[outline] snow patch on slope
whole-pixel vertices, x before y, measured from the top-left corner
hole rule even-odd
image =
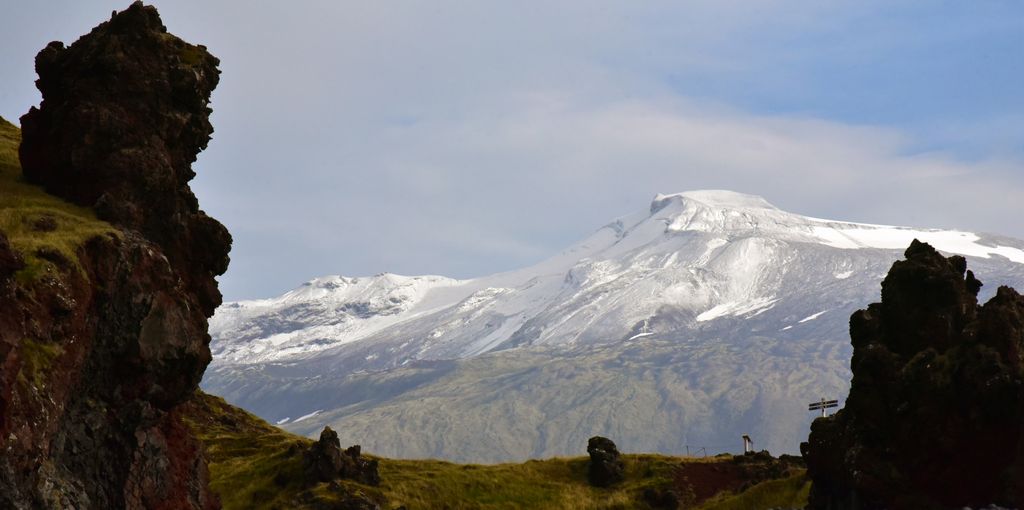
[[[728,316],[739,316],[747,314],[758,315],[771,308],[778,299],[772,297],[768,298],[761,298],[748,301],[730,302],[720,304],[698,315],[695,319],[699,322],[704,322],[721,317]]]
[[[970,232],[912,229],[910,228],[874,225],[845,224],[829,222],[829,226],[815,226],[812,230],[822,243],[832,247],[844,249],[876,248],[885,249],[904,249],[915,239],[929,244],[941,251],[984,258],[989,258],[993,255],[999,255],[1018,263],[1024,263],[1024,250],[1002,246],[988,246],[978,243],[980,236]]]
[[[323,409],[320,409],[307,414],[300,417],[290,423],[293,424],[301,422],[311,418],[315,417],[324,411]]]
[[[433,303],[429,297],[433,290],[459,286],[461,281],[438,276],[409,277],[385,273],[371,277],[354,278],[331,276],[314,279],[276,298],[228,303],[219,308],[210,322],[211,334],[219,338],[231,338],[232,342],[216,342],[211,346],[217,362],[257,362],[313,353],[354,341],[425,313],[433,306],[446,305],[444,301]]]
[[[826,313],[829,310],[825,310],[811,315],[797,322],[800,323],[805,323],[816,319]]]

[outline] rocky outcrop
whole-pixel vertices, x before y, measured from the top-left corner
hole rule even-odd
[[[850,322],[853,382],[844,408],[832,417],[815,419],[808,442],[801,446],[813,484],[810,509],[909,509],[983,507],[993,503],[1010,508],[1024,504],[1024,298],[1011,288],[1000,287],[993,298],[980,307],[976,297],[981,285],[960,256],[945,258],[928,245],[916,241],[905,251],[906,260],[895,262],[882,284],[882,300],[852,315]]]
[[[591,485],[599,487],[608,487],[623,480],[625,469],[625,465],[615,444],[612,440],[599,436],[589,438],[587,450],[591,460],[588,465],[588,479]]]
[[[91,208],[112,227],[109,234],[92,236],[73,246],[40,247],[18,254],[0,240],[0,491],[0,508],[135,508],[158,509],[218,508],[217,498],[208,491],[206,464],[199,444],[184,425],[176,408],[193,394],[210,359],[207,319],[221,300],[214,277],[226,271],[231,238],[224,227],[201,212],[187,183],[194,175],[190,166],[210,138],[208,98],[218,79],[217,60],[202,47],[189,44],[166,32],[155,9],[136,2],[68,47],[54,41],[38,54],[36,64],[43,102],[24,116],[20,156],[25,178],[64,200]],[[38,228],[71,238],[79,233],[82,220],[66,215],[62,205],[49,221],[41,219]],[[20,271],[18,258],[31,256],[36,264]]]
[[[319,440],[311,445],[310,449],[304,454],[304,470],[307,484],[312,484],[323,482],[330,482],[339,479],[348,479],[369,485],[376,486],[380,484],[380,478],[378,470],[378,461],[361,457],[361,449],[359,445],[352,446],[342,451],[337,433],[329,427],[325,427],[320,436]]]
[[[188,291],[196,297],[207,317],[222,301],[213,277],[226,271],[231,237],[222,225],[199,210],[197,201],[187,184],[195,175],[190,166],[209,141],[213,130],[209,120],[209,99],[219,80],[218,60],[202,46],[194,46],[168,33],[154,8],[135,3],[68,47],[53,41],[36,56],[37,84],[44,100],[21,118],[23,140],[19,152],[25,179],[44,188],[50,193],[80,205],[94,207],[99,218],[135,232],[157,245],[184,282]]]

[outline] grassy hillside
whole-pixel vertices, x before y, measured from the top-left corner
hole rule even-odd
[[[380,459],[381,487],[372,487],[346,481],[339,483],[345,489],[385,503],[382,508],[433,509],[642,509],[651,508],[643,499],[644,490],[677,487],[682,478],[699,485],[700,480],[725,487],[747,485],[744,480],[729,479],[729,473],[737,473],[732,457],[701,459],[642,454],[625,456],[627,473],[624,483],[610,489],[592,488],[586,481],[587,457],[534,460],[519,464],[462,465],[430,460],[402,460]],[[220,494],[225,508],[300,508],[313,496],[329,501],[346,492],[324,483],[307,489],[302,485],[302,453],[312,441],[280,430],[217,397],[200,394],[185,410],[186,419],[205,445],[209,459],[213,489]],[[697,487],[689,493],[698,500],[687,507],[712,509],[802,507],[809,487],[800,471],[789,478],[764,482],[736,495],[727,490],[707,499],[717,487]]]
[[[0,117],[0,229],[9,239],[12,245],[25,259],[26,267],[16,275],[23,283],[36,280],[49,273],[57,270],[57,265],[63,260],[69,262],[75,269],[80,269],[76,252],[79,246],[91,237],[99,235],[116,235],[116,229],[104,222],[98,220],[90,209],[76,206],[46,193],[39,187],[23,182],[17,151],[20,140],[20,130]]]

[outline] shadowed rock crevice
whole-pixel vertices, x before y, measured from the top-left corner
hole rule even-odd
[[[926,244],[915,241],[905,252],[906,260],[895,262],[882,284],[882,301],[854,313],[850,320],[853,380],[845,407],[834,416],[814,421],[808,442],[801,446],[814,484],[809,507],[822,509],[929,508],[983,507],[993,503],[1012,508],[1024,504],[1024,364],[1024,298],[1005,285],[983,306],[978,306],[977,294],[982,285],[959,256],[945,257]]]

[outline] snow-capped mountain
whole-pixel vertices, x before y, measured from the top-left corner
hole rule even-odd
[[[213,360],[203,387],[299,433],[316,433],[325,423],[377,454],[404,457],[442,457],[460,460],[495,461],[580,452],[590,434],[607,434],[628,451],[652,450],[675,454],[690,446],[733,451],[741,433],[750,433],[775,452],[794,452],[811,418],[804,404],[822,396],[839,397],[846,394],[849,348],[846,326],[849,313],[877,299],[880,279],[915,237],[945,252],[965,255],[982,281],[1020,286],[1024,279],[1024,241],[956,231],[870,225],[817,219],[781,211],[759,197],[724,191],[700,191],[656,196],[649,210],[613,221],[570,249],[532,267],[470,280],[385,274],[365,278],[323,277],[276,298],[224,304],[211,321]]]

